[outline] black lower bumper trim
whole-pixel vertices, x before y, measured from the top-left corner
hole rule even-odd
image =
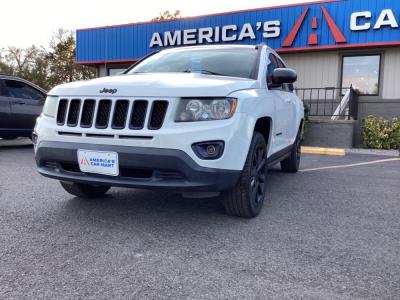
[[[230,189],[236,184],[240,176],[240,171],[225,170],[201,167],[184,152],[179,150],[109,145],[97,145],[81,143],[51,142],[41,141],[36,152],[36,161],[39,173],[47,177],[65,181],[101,185],[150,189],[158,189],[182,191],[203,191],[217,192]],[[85,173],[79,170],[77,155],[77,149],[118,152],[120,175],[116,177]]]

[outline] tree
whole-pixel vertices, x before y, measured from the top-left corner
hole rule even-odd
[[[6,50],[4,49],[0,49],[0,73],[11,74],[13,74],[14,70],[13,69],[8,63],[5,57]]]
[[[41,50],[35,46],[32,46],[26,49],[14,47],[9,47],[6,49],[2,49],[0,56],[0,60],[2,63],[2,67],[3,71],[9,73],[13,75],[21,76],[25,76],[31,72],[35,67],[36,58],[40,55]]]
[[[53,37],[50,43],[50,50],[46,55],[46,61],[49,66],[49,74],[48,81],[50,86],[54,86],[63,83],[93,78],[95,76],[95,72],[94,68],[84,66],[75,64],[75,59],[76,51],[75,40],[73,32],[62,29],[59,29]]]
[[[158,21],[163,20],[176,19],[181,18],[180,10],[175,10],[175,12],[171,12],[168,10],[165,11],[161,13],[162,12],[160,12],[158,17],[153,18],[152,21]]]
[[[79,80],[89,79],[95,77],[95,69],[91,67],[83,66],[75,64],[75,56],[76,50],[74,33],[63,29],[59,29],[52,38],[48,48],[33,46],[26,48],[9,47],[5,49],[0,49],[0,72],[21,77],[38,85],[48,90],[57,85],[63,83]]]

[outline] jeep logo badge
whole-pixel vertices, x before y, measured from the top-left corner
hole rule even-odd
[[[116,89],[110,89],[104,88],[98,92],[103,93],[108,93],[113,94],[117,93],[118,90]]]

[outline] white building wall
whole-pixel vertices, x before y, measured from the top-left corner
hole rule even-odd
[[[400,99],[400,89],[399,85],[400,77],[400,48],[394,48],[385,50],[383,70],[383,76],[381,77],[382,99]]]
[[[339,56],[338,52],[314,52],[312,53],[298,53],[282,54],[281,56],[287,65],[287,66],[296,70],[298,74],[298,79],[296,86],[300,88],[316,88],[335,87],[339,87],[340,67]]]
[[[298,74],[298,81],[295,85],[300,88],[307,88],[340,87],[341,65],[342,55],[355,55],[357,54],[362,55],[374,53],[383,53],[381,64],[382,70],[380,86],[382,99],[400,99],[400,90],[398,81],[400,77],[400,47],[395,48],[391,48],[371,50],[335,52],[326,52],[298,53],[282,54],[281,56],[288,66],[296,70]]]

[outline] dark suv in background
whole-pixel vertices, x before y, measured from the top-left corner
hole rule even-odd
[[[47,91],[23,79],[13,76],[2,74],[0,74],[0,138],[7,139],[13,139],[19,137],[31,137],[31,135],[35,125],[36,118],[41,114],[44,103],[46,97]]]

